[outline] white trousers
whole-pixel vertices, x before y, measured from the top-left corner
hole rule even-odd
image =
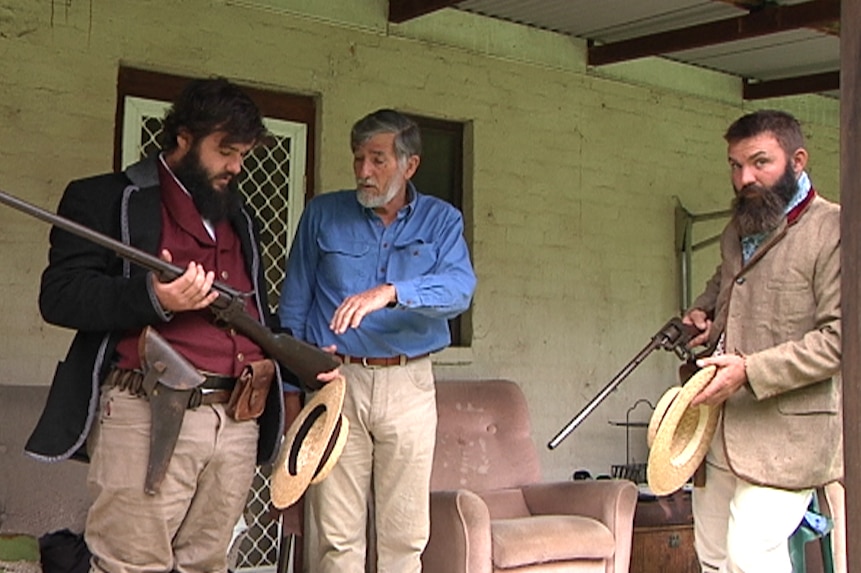
[[[792,568],[789,555],[788,540],[800,523],[811,500],[813,489],[793,491],[755,485],[738,478],[729,469],[725,458],[721,434],[723,430],[719,426],[706,459],[706,485],[701,488],[694,488],[692,500],[695,529],[695,546],[703,572],[738,573],[791,573]]]

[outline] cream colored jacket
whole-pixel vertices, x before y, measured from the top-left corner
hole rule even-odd
[[[816,196],[791,224],[784,223],[756,252],[748,263],[743,266],[740,239],[734,224],[730,223],[720,238],[722,261],[703,294],[694,301],[693,308],[701,308],[713,318],[712,343],[725,331],[725,351],[745,355],[748,383],[725,402],[722,425],[727,458],[733,472],[749,482],[788,489],[800,489],[819,486],[843,477],[840,366],[840,206]]]

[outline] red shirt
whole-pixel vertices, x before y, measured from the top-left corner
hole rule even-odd
[[[160,249],[170,250],[174,264],[184,269],[191,260],[199,263],[207,270],[215,271],[217,280],[241,292],[252,292],[253,284],[246,269],[239,239],[228,221],[221,221],[215,227],[215,240],[210,236],[192,199],[161,160],[158,164],[162,202],[162,230]],[[234,331],[216,326],[213,313],[207,309],[175,313],[170,321],[153,326],[173,347],[201,371],[237,377],[247,363],[264,357],[260,348],[245,336]],[[137,347],[140,330],[128,334],[118,343],[119,362],[117,367],[131,369],[141,368]],[[246,301],[246,309],[252,317],[259,318],[252,295]]]

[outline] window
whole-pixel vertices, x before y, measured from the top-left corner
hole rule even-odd
[[[464,210],[464,124],[408,114],[420,126],[422,137],[422,158],[418,169],[412,180],[418,190],[425,194],[435,196],[449,202],[464,213],[465,233],[469,243],[471,223]],[[452,346],[469,346],[471,341],[471,311],[469,310],[449,322],[452,339]]]

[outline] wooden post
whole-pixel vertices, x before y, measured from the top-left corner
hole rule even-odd
[[[861,274],[861,160],[861,47],[861,0],[842,0],[840,38],[841,71],[840,90],[840,188],[841,216],[842,362],[847,538],[847,570],[851,573],[861,573],[861,543],[848,541],[861,539],[861,299]]]

